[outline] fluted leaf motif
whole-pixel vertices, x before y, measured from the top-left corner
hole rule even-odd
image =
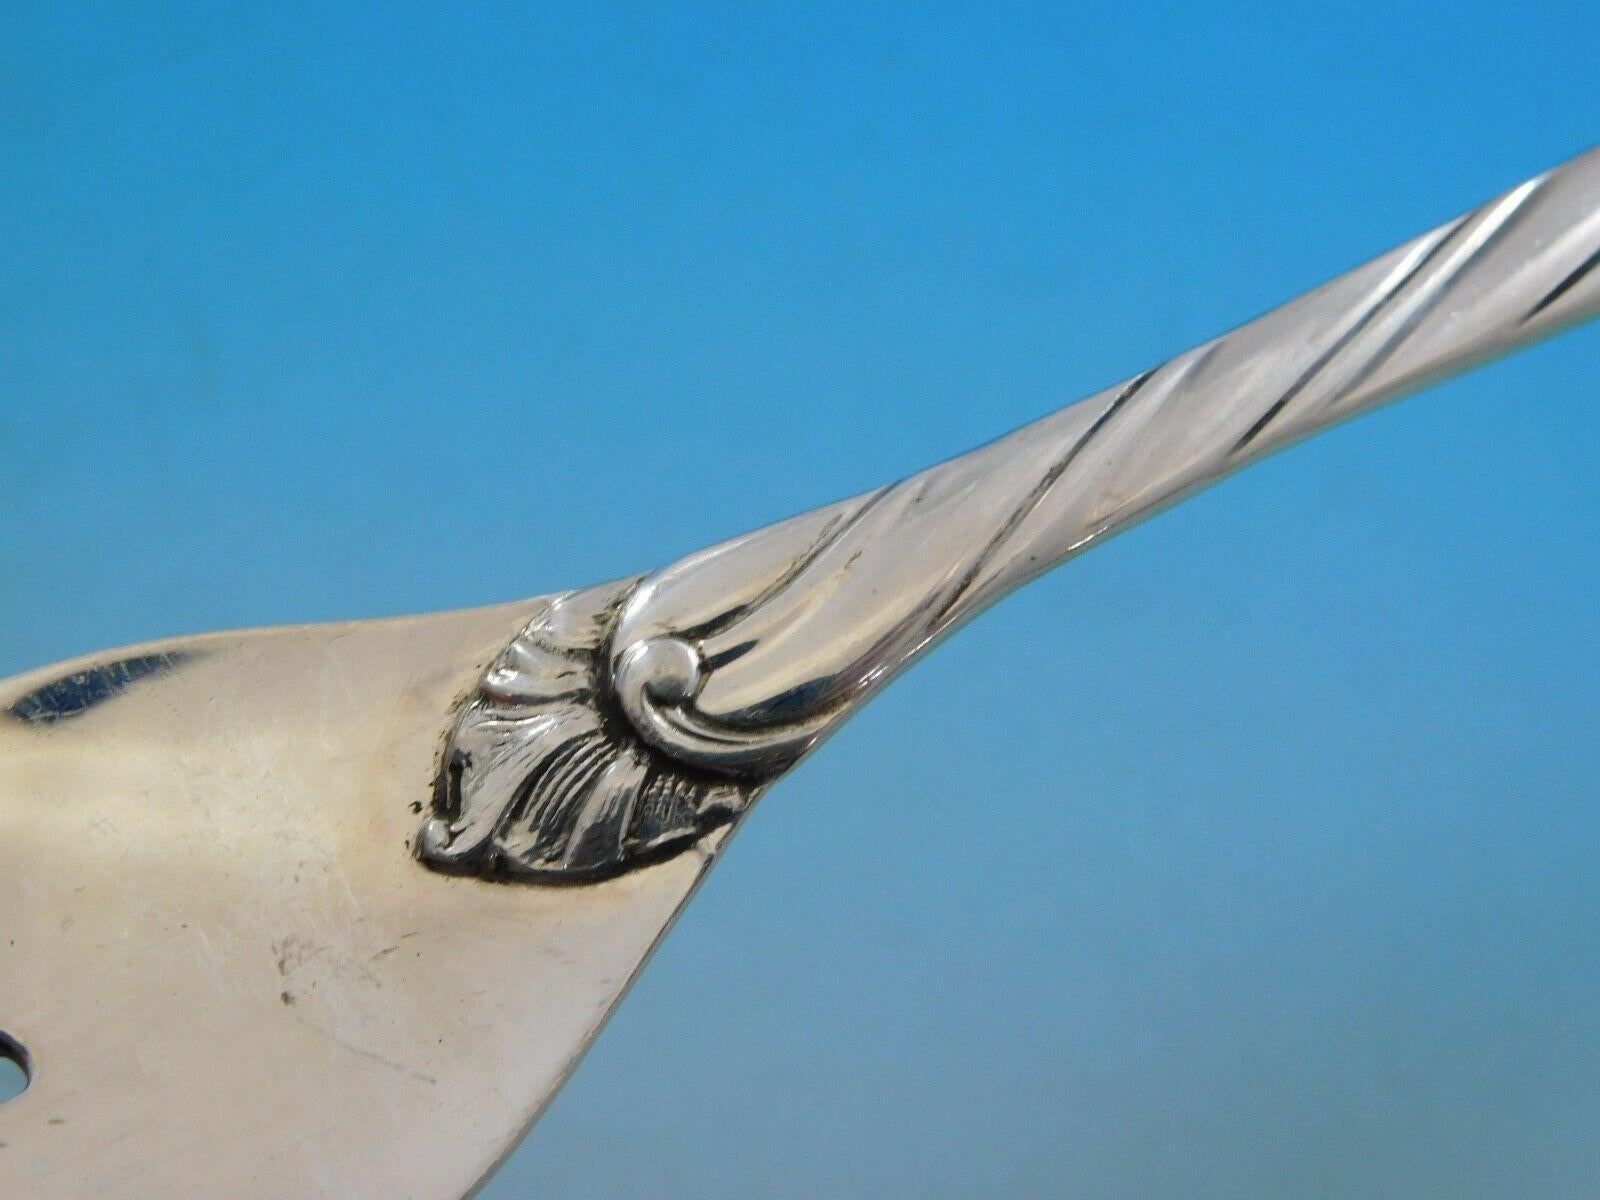
[[[464,709],[446,749],[430,815],[419,840],[418,855],[425,863],[443,870],[577,882],[603,877],[678,853],[745,811],[759,789],[755,783],[704,774],[666,759],[643,743],[613,703],[606,655],[609,634],[631,582],[558,595],[547,601],[492,667]]]

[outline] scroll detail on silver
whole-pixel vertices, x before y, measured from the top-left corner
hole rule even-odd
[[[761,789],[758,781],[717,777],[669,760],[641,741],[613,701],[605,650],[619,605],[632,586],[629,582],[558,595],[548,600],[493,666],[460,715],[447,747],[431,810],[416,848],[422,862],[445,871],[567,882],[596,880],[678,853],[742,813]]]

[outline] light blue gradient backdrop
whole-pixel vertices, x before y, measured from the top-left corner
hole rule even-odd
[[[0,674],[118,643],[187,631],[462,607],[612,577],[924,466],[1204,339],[1600,140],[1593,3],[1438,3],[1382,5],[812,6],[799,11],[612,7],[122,7],[5,6],[0,41]],[[1077,562],[992,612],[893,688],[760,808],[574,1080],[485,1196],[660,1197],[1582,1197],[1600,1180],[1600,757],[1597,740],[1600,333],[1570,336],[1292,451]]]

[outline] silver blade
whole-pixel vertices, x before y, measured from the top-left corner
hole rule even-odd
[[[0,1026],[32,1057],[32,1086],[0,1110],[0,1196],[38,1200],[313,1197],[457,1200],[509,1151],[574,1064],[695,884],[724,830],[694,853],[581,888],[527,888],[421,870],[409,851],[456,705],[527,618],[530,604],[425,618],[208,636],[104,655],[0,684]]]

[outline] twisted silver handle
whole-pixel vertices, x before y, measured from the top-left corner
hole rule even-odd
[[[623,610],[612,645],[622,704],[647,741],[688,762],[727,771],[764,771],[796,757],[932,642],[1017,586],[1169,503],[1297,439],[1402,395],[1431,379],[1524,343],[1600,311],[1600,154],[1594,150],[1210,343],[977,450],[870,494],[692,556],[645,579]]]
[[[702,551],[639,580],[556,599],[500,661],[456,732],[452,775],[421,842],[424,859],[457,870],[489,864],[530,875],[599,873],[685,844],[746,808],[760,788],[803,755],[924,649],[1003,595],[1094,543],[1266,454],[1435,379],[1600,312],[1600,156],[1594,150],[1210,343],[985,446],[876,492],[829,506]]]

